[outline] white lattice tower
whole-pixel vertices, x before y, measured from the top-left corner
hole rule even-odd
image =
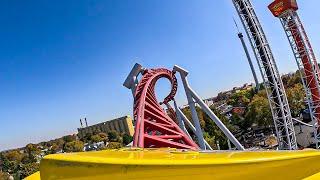
[[[255,54],[262,76],[267,94],[273,118],[279,145],[279,149],[285,149],[290,150],[297,149],[297,144],[290,109],[282,81],[271,50],[263,30],[260,24],[250,0],[233,0],[234,5],[241,20]]]

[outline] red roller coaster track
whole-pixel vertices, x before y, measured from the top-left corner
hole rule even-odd
[[[198,150],[199,148],[195,142],[186,134],[179,127],[172,118],[170,118],[158,102],[156,98],[155,91],[155,86],[158,79],[163,78],[167,78],[171,83],[171,91],[169,95],[164,99],[163,103],[166,104],[173,99],[176,93],[177,87],[177,80],[174,74],[170,70],[163,68],[159,68],[155,69],[149,69],[144,71],[142,79],[139,82],[134,94],[134,108],[135,130],[134,140],[133,145],[134,147],[149,148],[169,147],[181,149],[189,149]]]

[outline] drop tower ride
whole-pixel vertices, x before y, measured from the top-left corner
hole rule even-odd
[[[274,16],[279,18],[282,25],[289,41],[291,47],[299,69],[303,85],[306,92],[306,97],[309,108],[312,121],[314,125],[314,134],[316,147],[319,148],[320,136],[319,130],[320,114],[320,99],[319,76],[319,68],[312,48],[308,37],[305,31],[302,23],[297,13],[298,7],[296,0],[274,0],[268,7]]]

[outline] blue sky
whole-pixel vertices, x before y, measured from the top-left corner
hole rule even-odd
[[[217,1],[207,0],[174,0],[141,0],[135,1],[125,0],[93,1],[68,1],[0,1],[0,88],[0,150],[24,146],[28,143],[34,143],[59,137],[67,134],[74,133],[79,125],[79,118],[86,116],[90,125],[95,123],[132,113],[132,100],[131,93],[121,85],[134,63],[138,62],[147,67],[164,67],[171,68],[177,64],[189,70],[189,81],[193,88],[204,98],[214,96],[221,91],[253,81],[248,64],[237,36],[232,17],[239,21],[230,0]],[[286,38],[278,20],[272,16],[266,7],[271,0],[255,0],[253,3],[269,40],[281,74],[296,70],[296,65]],[[299,13],[318,58],[320,48],[320,13],[318,9],[320,1],[316,0],[300,1],[300,8]],[[158,83],[159,97],[165,96],[169,86],[165,80]],[[177,98],[180,105],[187,102],[180,91]]]

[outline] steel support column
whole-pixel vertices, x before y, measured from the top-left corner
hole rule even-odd
[[[185,81],[184,86],[185,91],[187,95],[191,99],[193,103],[198,103],[201,108],[215,123],[219,128],[227,137],[236,147],[236,148],[240,150],[244,150],[244,148],[241,144],[228,129],[220,120],[211,110],[202,100],[191,88],[188,83],[186,79],[186,74],[188,74],[188,72],[182,68],[176,65],[174,67],[174,71],[179,73],[183,81]]]
[[[261,72],[268,98],[276,130],[277,137],[279,145],[279,149],[283,149],[292,150],[297,149],[297,144],[290,109],[283,84],[270,47],[263,30],[261,25],[255,12],[250,0],[232,0],[235,8],[240,18],[244,28],[248,37],[258,63]]]

